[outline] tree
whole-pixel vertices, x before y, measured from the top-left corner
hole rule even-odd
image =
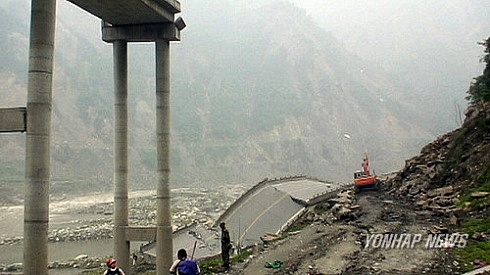
[[[475,78],[471,84],[469,90],[467,91],[468,95],[465,99],[470,100],[471,103],[486,102],[490,101],[490,37],[485,41],[477,43],[485,47],[484,53],[487,53],[482,57],[480,61],[486,63],[485,70],[484,68],[483,74]]]

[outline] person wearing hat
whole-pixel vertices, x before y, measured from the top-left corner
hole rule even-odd
[[[122,269],[116,266],[117,260],[113,258],[109,259],[108,259],[106,263],[108,268],[104,273],[104,275],[125,275],[125,274]]]
[[[221,254],[223,262],[223,267],[227,270],[230,266],[230,259],[229,252],[232,247],[231,242],[230,235],[228,230],[226,227],[225,222],[221,222],[219,226],[220,226],[221,230]]]

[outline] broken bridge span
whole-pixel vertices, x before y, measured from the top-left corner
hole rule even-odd
[[[235,247],[240,248],[249,247],[261,243],[261,237],[267,234],[280,234],[288,230],[293,223],[306,212],[308,207],[323,201],[337,194],[346,184],[330,182],[304,176],[295,176],[286,178],[270,179],[265,179],[251,188],[235,201],[216,221],[212,227],[197,223],[173,233],[173,248],[184,248],[188,251],[194,251],[194,258],[203,258],[219,254],[221,249],[219,223],[225,222]],[[153,250],[156,244],[152,242],[141,247],[147,261],[152,263],[156,259]]]

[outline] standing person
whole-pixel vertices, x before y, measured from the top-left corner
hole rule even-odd
[[[222,235],[221,238],[221,252],[222,256],[223,264],[222,266],[227,269],[230,267],[230,257],[229,252],[232,247],[231,242],[231,241],[228,229],[226,227],[225,222],[221,222],[219,226],[220,226]]]
[[[108,268],[104,273],[104,275],[125,275],[125,274],[122,269],[116,266],[117,260],[113,258],[112,258],[108,260],[107,261],[106,263]]]
[[[187,253],[185,249],[180,249],[177,253],[177,258],[178,258],[172,265],[169,270],[171,274],[186,275],[199,275],[200,273],[200,269],[196,260],[190,259],[187,258]]]

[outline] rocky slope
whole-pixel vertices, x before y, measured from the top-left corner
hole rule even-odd
[[[490,238],[490,103],[470,106],[466,113],[466,118],[462,127],[439,138],[422,149],[420,154],[406,161],[405,167],[393,175],[384,179],[383,190],[376,192],[362,193],[355,196],[346,191],[337,198],[321,205],[305,219],[309,225],[298,233],[292,235],[257,252],[242,266],[237,266],[233,274],[461,274],[465,271],[482,266],[490,262],[489,246]],[[430,234],[449,234],[453,236],[466,236],[458,242],[452,240],[437,248],[413,247],[392,249],[380,246],[374,248],[367,245],[369,234],[406,234],[411,237],[417,234],[426,239]],[[281,265],[274,269],[265,269],[265,263],[280,260]]]
[[[489,180],[490,154],[490,141],[488,128],[490,119],[490,104],[473,105],[467,110],[465,123],[461,128],[442,136],[422,149],[420,154],[408,160],[405,167],[396,173],[383,177],[383,189],[378,191],[366,191],[356,195],[348,188],[340,192],[338,196],[314,207],[296,226],[300,230],[295,230],[286,236],[268,236],[263,238],[263,244],[253,248],[250,257],[244,262],[234,264],[227,274],[430,274],[460,274],[473,268],[475,263],[480,265],[490,261],[487,247],[490,242],[489,216],[490,194]],[[394,247],[385,247],[373,244],[372,236],[388,236],[390,234],[411,236],[420,235],[423,241],[412,247],[413,238],[408,246]],[[460,242],[444,243],[444,246],[428,247],[426,242],[429,235],[442,234],[468,234],[463,246]],[[214,273],[223,273],[218,269],[214,269]]]
[[[490,119],[490,102],[470,106],[466,112],[466,118],[462,127],[439,138],[422,149],[421,154],[408,160],[404,169],[399,172],[395,178],[387,183],[387,192],[400,199],[408,201],[415,205],[415,209],[420,210],[433,216],[437,215],[442,217],[449,230],[460,230],[470,235],[469,246],[462,251],[456,251],[452,255],[463,262],[463,268],[470,269],[473,261],[483,261],[490,262],[490,254],[488,253],[490,245]]]
[[[405,167],[396,173],[384,178],[382,191],[365,191],[355,196],[351,190],[343,190],[337,197],[315,207],[304,219],[306,226],[296,225],[302,229],[276,241],[269,237],[246,261],[233,267],[230,274],[459,274],[490,262],[489,246],[490,240],[490,126],[490,103],[471,106],[467,111],[465,122],[461,128],[442,136],[422,149],[420,154],[406,161]],[[410,244],[386,246],[386,238],[378,245],[373,245],[372,236],[386,237],[391,235],[407,236]],[[439,246],[431,247],[429,239],[438,234],[450,234],[440,236],[459,236],[458,238],[447,240]],[[414,235],[419,236],[424,242],[414,242]]]
[[[446,261],[436,260],[445,253],[436,249],[426,248],[422,242],[413,247],[387,247],[372,243],[372,236],[379,237],[389,234],[397,234],[401,237],[403,233],[419,234],[424,237],[430,232],[436,229],[434,225],[438,223],[438,218],[428,219],[422,218],[406,204],[396,202],[386,195],[380,192],[366,191],[356,195],[350,190],[345,190],[336,198],[319,206],[304,219],[307,225],[300,230],[293,232],[285,238],[274,242],[264,244],[243,264],[238,264],[232,268],[231,274],[314,274],[318,275],[345,274],[397,274],[401,275],[410,274],[447,274],[451,267]],[[339,215],[337,208],[349,209],[343,211],[344,215]],[[278,261],[276,266],[267,268],[267,263],[274,263]]]
[[[444,135],[424,147],[419,155],[407,160],[405,166],[393,181],[388,182],[388,192],[400,197],[406,197],[426,209],[443,212],[449,209],[442,209],[441,207],[454,204],[460,196],[464,195],[467,191],[480,185],[479,180],[488,171],[490,163],[490,134],[488,122],[490,118],[490,103],[471,106],[467,111],[465,122],[461,128]],[[447,198],[438,200],[441,196]]]

